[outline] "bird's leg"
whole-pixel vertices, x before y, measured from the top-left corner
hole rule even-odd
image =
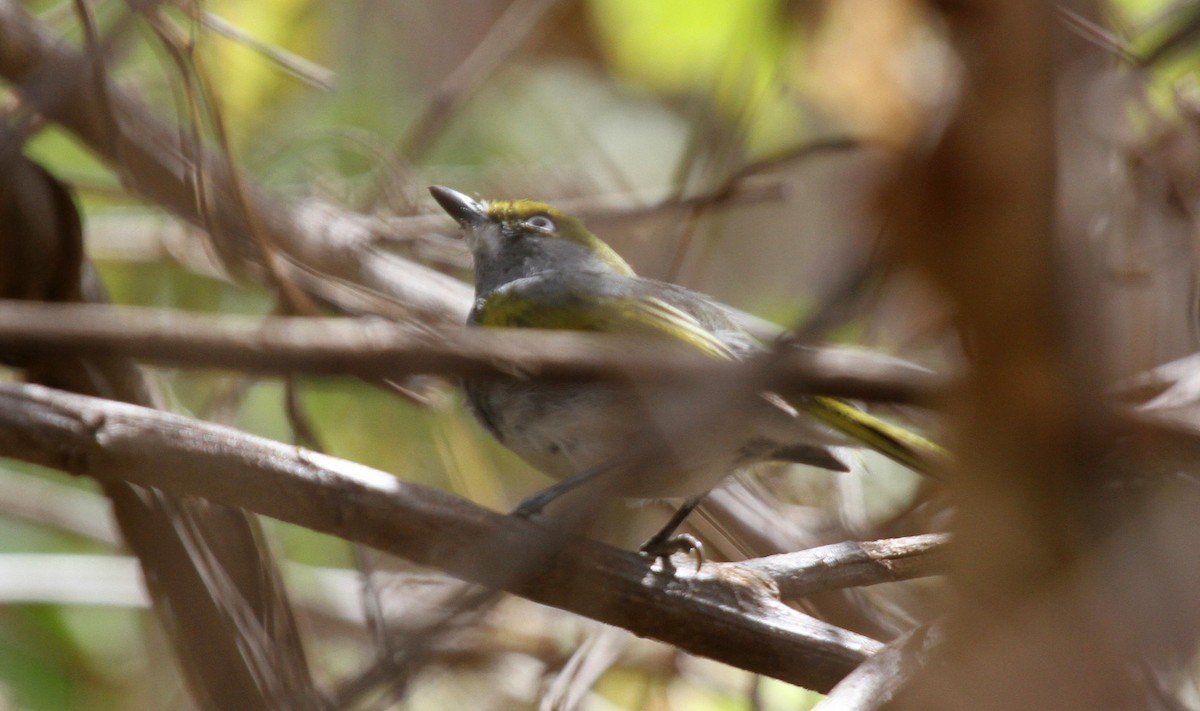
[[[677,552],[684,552],[696,555],[697,573],[703,563],[703,546],[697,538],[689,534],[675,535],[675,531],[704,498],[707,492],[687,499],[674,514],[664,527],[641,546],[640,553],[661,561],[665,573],[673,573],[674,567],[670,560],[671,555]]]
[[[530,518],[543,512],[544,508],[556,500],[612,469],[616,462],[609,462],[586,469],[556,483],[531,495],[520,502],[511,515],[521,518]]]

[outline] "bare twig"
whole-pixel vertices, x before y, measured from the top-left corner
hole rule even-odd
[[[150,600],[141,582],[138,558],[110,555],[0,553],[0,604],[26,603],[30,602],[63,605],[97,605],[144,608],[150,606]]]
[[[379,647],[380,654],[374,663],[362,670],[338,689],[335,697],[338,708],[351,708],[363,697],[381,687],[385,687],[392,699],[402,698],[416,673],[430,662],[452,633],[472,624],[478,624],[483,616],[492,609],[500,597],[495,590],[458,581],[451,581],[431,600],[413,601],[404,619],[397,626],[393,620],[389,626],[398,627],[403,634],[389,633],[386,644]]]
[[[1066,26],[1080,35],[1081,37],[1127,62],[1132,66],[1147,66],[1147,62],[1132,50],[1128,42],[1102,25],[1088,18],[1082,14],[1063,5],[1056,5],[1056,10]]]
[[[1177,3],[1163,12],[1158,21],[1158,26],[1169,26],[1169,31],[1143,57],[1142,64],[1149,66],[1161,63],[1167,58],[1182,51],[1191,51],[1200,36],[1200,9],[1193,3]]]
[[[198,206],[191,167],[196,162],[206,166],[213,225],[211,238],[224,240],[220,252],[241,257],[227,262],[252,265],[258,255],[245,214],[257,215],[268,240],[285,253],[283,268],[302,287],[321,300],[353,314],[368,310],[398,316],[415,312],[433,320],[462,321],[470,305],[470,289],[453,278],[372,248],[374,221],[318,202],[285,206],[248,181],[243,190],[245,209],[230,187],[234,184],[228,165],[210,150],[193,156],[180,144],[177,130],[164,124],[135,97],[109,83],[107,107],[91,85],[79,86],[77,78],[89,66],[86,58],[34,20],[15,0],[0,0],[0,76],[9,80],[25,101],[75,134],[122,175],[129,189],[203,228],[207,212]],[[52,97],[28,90],[26,83],[36,78],[40,85],[79,87],[78,91],[58,92]],[[108,108],[115,115],[113,122],[121,134],[121,154],[114,153],[104,116]]]
[[[0,553],[0,604],[24,603],[46,603],[64,605],[110,605],[126,607],[149,607],[151,601],[146,593],[137,557],[114,554],[74,554],[57,552],[53,553]],[[350,569],[313,566],[292,562],[283,562],[282,571],[297,602],[311,612],[345,624],[347,629],[360,628],[366,622],[357,592],[360,585],[360,573]],[[412,574],[391,574],[386,577],[386,585],[412,584]],[[103,505],[102,497],[96,495],[96,505]]]
[[[524,330],[470,329],[423,329],[376,320],[281,318],[258,320],[214,317],[146,309],[0,302],[0,339],[5,353],[74,353],[96,355],[119,355],[180,366],[211,367],[273,373],[351,374],[366,377],[391,377],[419,373],[447,375],[536,373],[539,378],[659,379],[721,377],[740,365],[714,361],[689,349],[656,342],[599,334]],[[782,391],[811,391],[854,398],[910,403],[929,403],[936,399],[939,377],[903,361],[858,350],[804,349],[784,354],[770,385]]]
[[[561,0],[514,0],[494,23],[484,38],[478,42],[462,62],[436,87],[425,108],[414,120],[403,134],[390,160],[393,169],[382,170],[367,200],[366,208],[375,208],[385,199],[400,168],[421,157],[430,149],[449,123],[457,107],[472,94],[523,44],[529,35]]]
[[[186,118],[186,124],[180,131],[180,149],[186,161],[187,179],[192,191],[199,220],[219,256],[228,257],[222,250],[230,241],[221,237],[215,213],[212,208],[210,190],[205,180],[204,143],[203,139],[201,102],[203,98],[189,55],[192,38],[182,39],[180,31],[155,7],[138,7],[176,69],[182,87],[180,100],[182,104],[181,112]],[[112,162],[119,171],[127,164],[119,159]],[[104,110],[112,114],[112,106],[105,106]],[[103,91],[108,93],[108,88],[104,86]]]
[[[495,22],[484,39],[478,43],[463,61],[436,89],[429,104],[407,130],[396,152],[396,160],[406,162],[419,157],[429,148],[440,133],[457,106],[497,69],[521,45],[547,14],[561,0],[515,0]]]
[[[670,263],[666,270],[667,278],[674,280],[694,239],[695,228],[701,219],[712,210],[729,201],[744,190],[749,179],[762,173],[808,158],[825,154],[860,149],[869,145],[865,140],[849,137],[834,137],[804,143],[781,153],[748,163],[727,176],[714,188],[701,195],[688,198],[673,196],[662,204],[653,207],[661,210],[669,203],[674,202],[688,210],[681,231],[681,237],[673,248]]]
[[[251,49],[260,54],[288,74],[315,88],[325,91],[332,91],[336,89],[336,75],[334,71],[279,47],[260,40],[245,30],[213,13],[205,11],[195,12],[192,4],[187,2],[179,4],[193,19],[197,19],[214,32]]]
[[[944,550],[950,540],[946,534],[927,534],[902,538],[863,542],[844,542],[801,551],[770,556],[740,563],[720,564],[738,566],[760,573],[774,582],[782,599],[793,599],[833,589],[864,586],[928,576],[945,572],[946,564]]]
[[[314,315],[319,312],[309,297],[296,286],[294,278],[286,272],[277,246],[263,227],[261,216],[255,212],[247,192],[247,180],[236,161],[226,127],[219,94],[214,92],[197,50],[197,41],[195,36],[183,41],[168,18],[155,7],[144,11],[152,27],[175,63],[185,85],[190,121],[192,155],[196,157],[194,168],[197,200],[205,217],[206,229],[211,234],[219,226],[211,210],[211,184],[206,178],[207,165],[204,161],[203,143],[200,134],[200,107],[204,106],[229,182],[228,187],[234,208],[241,211],[241,218],[248,229],[249,242],[257,251],[257,261],[262,267],[266,281],[274,288],[284,313]],[[237,268],[237,263],[225,265],[233,270]]]
[[[130,189],[207,231],[228,264],[253,264],[260,252],[245,216],[255,215],[266,241],[281,250],[285,262],[278,267],[315,298],[350,314],[369,313],[399,317],[415,313],[433,321],[463,321],[471,303],[471,289],[455,279],[376,248],[390,234],[434,229],[447,220],[422,216],[386,222],[317,201],[284,205],[244,178],[240,198],[230,186],[236,185],[227,162],[199,146],[181,146],[177,130],[163,124],[136,98],[109,83],[102,99],[94,86],[50,97],[35,95],[25,97],[32,105],[73,132],[119,172]],[[34,72],[57,86],[70,86],[88,60],[37,23],[13,0],[0,0],[0,75],[15,83],[19,93]],[[562,209],[581,212],[597,221],[639,219],[677,210],[733,202],[741,203],[780,198],[784,190],[781,179],[755,175],[778,164],[818,152],[850,149],[863,145],[854,139],[837,138],[806,145],[794,152],[746,166],[712,192],[694,196],[671,198],[643,208],[605,208],[593,199],[561,201]],[[206,166],[207,178],[201,187],[196,166]],[[121,135],[117,142],[109,134],[113,124]]]

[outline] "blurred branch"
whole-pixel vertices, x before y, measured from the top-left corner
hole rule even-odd
[[[818,690],[827,690],[879,647],[879,643],[800,614],[777,601],[768,581],[750,572],[720,568],[687,578],[656,575],[645,558],[564,534],[546,526],[489,512],[451,495],[400,481],[389,474],[225,428],[154,410],[21,384],[0,383],[0,454],[109,481],[125,481],[250,510],[387,551],[467,580],[592,618],[745,669]]]
[[[265,230],[258,212],[250,207],[247,179],[237,164],[229,138],[219,94],[214,91],[200,59],[194,38],[188,38],[155,6],[142,11],[161,44],[176,64],[184,85],[189,115],[191,155],[203,156],[203,140],[200,129],[203,109],[215,141],[219,156],[223,159],[230,182],[227,187],[233,199],[233,206],[244,219],[249,232],[249,242],[256,250],[255,255],[246,257],[260,266],[262,278],[275,291],[280,310],[290,315],[315,315],[319,310],[306,293],[298,288],[293,277],[285,271],[279,249]],[[194,183],[202,187],[195,195],[206,222],[204,227],[210,235],[219,229],[212,215],[205,161],[195,163]]]
[[[245,513],[117,480],[100,482],[125,542],[138,556],[156,613],[197,704],[206,708],[323,708],[323,698],[313,684],[290,606],[256,520]],[[0,193],[0,295],[11,298],[70,302],[107,300],[107,296],[83,250],[80,219],[68,187],[19,152],[20,138],[0,129]],[[24,376],[34,382],[154,407],[161,401],[154,383],[129,359],[51,352],[4,362],[22,367]]]
[[[132,191],[200,227],[211,227],[210,234],[228,265],[255,264],[260,256],[251,225],[260,224],[265,241],[281,250],[287,275],[317,298],[354,314],[367,310],[394,315],[417,313],[435,320],[461,321],[470,306],[470,289],[456,279],[372,248],[374,220],[319,203],[283,204],[248,180],[236,181],[226,160],[214,151],[198,147],[194,152],[180,143],[180,132],[154,116],[141,101],[104,78],[104,92],[97,91],[96,82],[80,82],[80,76],[91,76],[89,60],[38,23],[14,0],[0,0],[0,76],[9,80],[22,99],[70,131],[122,176],[124,184]],[[202,165],[205,186],[196,186],[194,164]],[[203,210],[197,200],[197,190],[202,187],[208,203]],[[55,88],[53,97],[43,90],[26,91],[32,85]],[[117,141],[109,134],[114,127],[119,135]]]
[[[60,90],[54,97],[32,94],[24,99],[75,134],[119,174],[129,189],[206,231],[230,268],[257,263],[260,253],[251,225],[258,225],[263,240],[282,251],[284,276],[320,301],[349,314],[369,313],[397,318],[418,315],[433,321],[463,322],[471,302],[471,287],[449,276],[378,248],[393,235],[426,232],[448,223],[444,217],[422,215],[385,221],[318,201],[282,203],[247,179],[235,180],[225,159],[215,152],[181,144],[179,130],[162,122],[138,99],[103,78],[71,92],[62,88],[79,86],[78,77],[89,65],[87,59],[31,18],[14,0],[0,0],[0,76],[10,80],[20,95],[34,78]],[[756,173],[814,154],[863,146],[854,138],[834,138],[800,146],[796,150],[745,166],[708,194],[672,198],[643,208],[607,208],[593,199],[562,202],[562,207],[599,220],[635,219],[698,206],[774,199],[783,194],[785,181]],[[202,193],[195,182],[206,175]]]
[[[516,51],[543,19],[562,0],[514,0],[494,23],[484,38],[477,43],[461,64],[450,73],[435,90],[426,108],[412,123],[405,133],[397,149],[394,160],[406,163],[422,156],[432,145],[435,139],[444,129],[459,104],[468,97]]]
[[[1127,62],[1132,66],[1146,66],[1146,61],[1132,50],[1127,42],[1103,25],[1090,19],[1066,6],[1060,4],[1055,7],[1056,11],[1067,27],[1084,39],[1109,52]]]
[[[198,11],[198,7],[189,2],[181,2],[176,5],[191,17],[200,21],[204,26],[221,35],[258,53],[277,66],[286,73],[315,88],[328,92],[336,90],[336,75],[333,70],[281,48],[258,39],[245,30],[213,13],[206,11]]]
[[[64,605],[97,605],[146,608],[150,606],[150,599],[141,581],[139,560],[131,556],[71,554],[62,553],[46,554],[0,553],[0,604],[37,603]]]
[[[426,154],[453,119],[457,108],[479,88],[525,42],[529,35],[561,0],[513,0],[494,23],[483,38],[477,42],[461,63],[436,87],[424,108],[410,124],[401,137],[390,158],[385,161],[366,201],[366,209],[373,210],[385,201],[409,164]]]
[[[692,195],[673,195],[654,204],[627,208],[607,208],[596,206],[593,199],[560,200],[555,203],[563,210],[601,221],[615,221],[651,217],[680,210],[706,210],[728,204],[751,204],[784,198],[790,181],[785,178],[763,174],[799,161],[826,154],[865,149],[876,145],[867,140],[847,136],[821,139],[802,144],[791,150],[746,164],[730,174],[717,186],[705,192]]]
[[[370,378],[425,373],[444,375],[536,373],[540,378],[663,379],[720,377],[745,365],[715,361],[691,350],[652,341],[601,334],[522,330],[420,328],[378,320],[286,318],[236,319],[146,309],[0,302],[0,341],[4,354],[66,353],[125,356],[165,364],[276,373],[351,374]],[[783,392],[814,392],[862,399],[927,404],[935,400],[942,379],[925,370],[898,359],[850,349],[805,349],[785,351],[769,385]]]
[[[1173,644],[1180,664],[1195,652],[1195,616],[1143,647],[1163,608],[1128,603],[1127,589],[1157,589],[1165,576],[1145,577],[1146,563],[1113,565],[1117,557],[1163,558],[1129,533],[1155,527],[1125,517],[1140,506],[1118,506],[1104,499],[1106,490],[1129,482],[1138,465],[1112,446],[1121,429],[1099,378],[1108,342],[1098,331],[1106,315],[1098,302],[1091,250],[1096,214],[1107,214],[1110,199],[1100,175],[1111,160],[1095,122],[1111,108],[1097,109],[1088,88],[1110,80],[1111,59],[1054,20],[1055,5],[1034,0],[932,0],[964,70],[954,114],[929,150],[913,154],[888,188],[888,203],[898,216],[891,243],[943,292],[970,347],[970,368],[951,401],[958,468],[954,491],[957,506],[945,642],[888,704],[888,709],[1052,709],[1142,708],[1134,668],[1142,653],[1164,662]],[[1081,18],[1096,17],[1101,3],[1082,0],[1061,3]]]
[[[752,205],[785,199],[792,181],[784,176],[761,174],[809,157],[872,147],[871,142],[849,137],[835,137],[810,142],[776,156],[752,162],[733,172],[719,185],[707,191],[693,194],[674,194],[653,201],[647,191],[623,191],[607,194],[554,198],[549,198],[557,208],[595,223],[613,223],[651,219],[684,211],[732,205]],[[460,230],[442,214],[416,215],[379,218],[377,240],[386,243],[404,243],[424,234],[445,230],[458,245],[462,244],[458,237]],[[467,253],[465,245],[460,248],[465,257]]]
[[[1124,379],[1115,386],[1115,390],[1119,397],[1128,401],[1144,403],[1146,409],[1178,408],[1200,404],[1200,353],[1194,353]]]
[[[115,547],[122,543],[119,534],[112,522],[106,500],[97,494],[88,491],[0,468],[0,489],[4,494],[0,499],[0,515],[19,518],[41,526],[70,533],[88,540]]]
[[[145,608],[151,605],[136,556],[57,553],[0,553],[0,604],[39,603],[86,606],[103,605]],[[361,603],[361,573],[350,569],[314,566],[285,561],[281,569],[297,604],[305,607],[307,612],[344,624],[347,629],[361,628],[366,622]],[[384,576],[387,585],[411,584],[412,574],[391,573]],[[95,496],[96,504],[102,504],[101,497]]]
[[[1179,2],[1167,7],[1154,24],[1156,29],[1165,28],[1164,36],[1157,40],[1153,46],[1143,53],[1141,63],[1145,66],[1152,66],[1182,52],[1191,51],[1200,39],[1200,7],[1194,2]]]
[[[812,711],[877,711],[890,703],[895,692],[905,684],[916,670],[922,667],[932,651],[943,640],[944,632],[938,624],[927,627],[920,627],[889,643],[840,682]]]
[[[446,647],[455,645],[454,633],[480,624],[493,609],[500,598],[496,590],[450,579],[434,593],[409,600],[403,618],[386,620],[387,628],[380,631],[385,638],[376,643],[376,659],[340,685],[335,694],[337,708],[353,708],[365,697],[382,690],[392,702],[397,702],[405,697],[414,678],[434,660],[448,651]],[[527,558],[516,567],[527,566],[532,559]]]
[[[699,220],[709,212],[744,191],[743,183],[760,173],[803,159],[828,152],[839,152],[862,147],[865,142],[849,137],[835,137],[801,144],[788,151],[749,163],[730,173],[714,188],[702,195],[685,199],[676,196],[666,202],[678,202],[686,211],[680,238],[674,248],[666,273],[671,280],[678,274],[686,254],[690,250]]]

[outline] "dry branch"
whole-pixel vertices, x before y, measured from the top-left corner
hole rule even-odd
[[[738,366],[718,362],[668,344],[596,334],[537,331],[498,331],[493,329],[421,328],[374,319],[238,318],[207,316],[171,311],[76,304],[42,304],[0,301],[0,341],[4,354],[62,354],[122,356],[168,365],[218,368],[275,373],[345,374],[366,377],[395,377],[417,373],[445,375],[530,373],[542,378],[637,378],[641,379],[690,378],[700,382],[734,372]],[[897,359],[849,349],[806,349],[789,352],[773,383],[781,390],[812,391],[857,398],[908,403],[932,401],[940,382],[932,373]]]
[[[946,565],[944,550],[949,540],[947,534],[926,534],[902,538],[864,542],[843,542],[806,550],[770,556],[736,564],[761,574],[772,580],[783,599],[793,599],[832,589],[863,586],[927,576],[944,572]]]
[[[584,615],[728,664],[818,690],[827,690],[880,647],[875,641],[802,615],[777,601],[769,580],[750,571],[720,567],[691,578],[662,577],[642,557],[566,535],[546,526],[493,513],[451,495],[403,482],[384,472],[221,427],[154,410],[15,383],[0,383],[0,454],[108,481],[120,480],[244,508],[381,549],[482,585],[499,588],[541,603]]]
[[[100,482],[124,541],[137,555],[159,619],[197,703],[204,708],[324,708],[323,697],[313,684],[291,610],[269,550],[263,544],[257,520],[244,512],[115,480]],[[91,264],[83,258],[79,218],[68,189],[46,171],[16,152],[0,159],[0,255],[0,295],[29,299],[106,301]],[[71,355],[56,351],[16,360],[31,381],[147,406],[161,402],[155,386],[130,359]],[[0,131],[0,144],[15,145],[10,132]]]

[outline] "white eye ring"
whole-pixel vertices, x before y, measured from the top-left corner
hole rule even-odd
[[[526,220],[526,225],[542,231],[553,232],[556,228],[555,222],[549,217],[545,215],[536,215]]]

